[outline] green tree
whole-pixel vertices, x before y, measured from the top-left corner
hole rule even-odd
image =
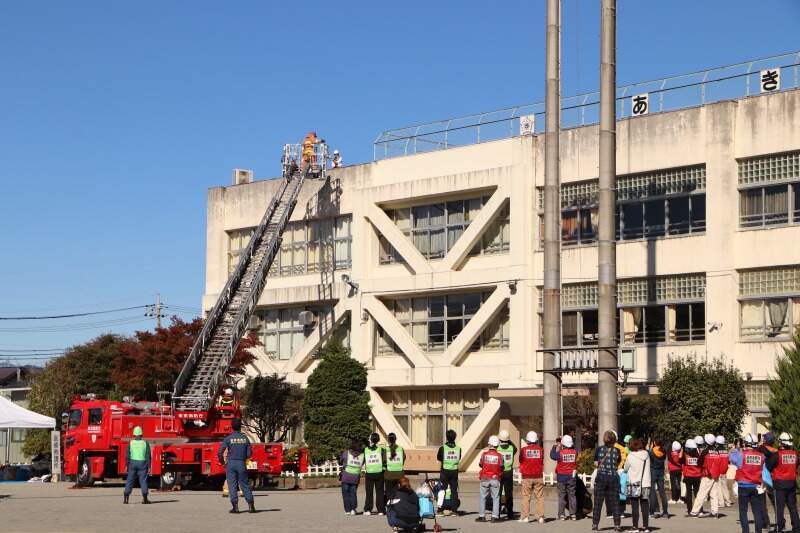
[[[658,383],[663,410],[657,421],[657,435],[667,439],[675,439],[679,440],[706,433],[723,434],[730,442],[739,434],[743,419],[748,412],[744,384],[740,373],[736,368],[720,359],[709,361],[700,361],[690,358],[669,360],[667,368]]]
[[[299,426],[302,420],[302,404],[303,392],[299,385],[287,382],[285,378],[275,374],[248,378],[241,395],[243,418],[243,424],[258,436],[261,442],[284,442],[289,432]]]
[[[622,398],[620,409],[620,435],[630,434],[643,440],[644,445],[652,438],[660,437],[659,419],[664,410],[663,399],[659,396],[636,396]]]
[[[318,463],[333,459],[348,447],[352,439],[365,440],[371,431],[369,396],[366,390],[367,382],[367,371],[364,365],[350,357],[350,350],[346,348],[337,340],[332,340],[320,352],[321,362],[309,377],[303,403],[304,429],[305,439],[309,447],[310,460],[314,463]]]
[[[28,431],[23,446],[22,451],[25,456],[31,458],[41,453],[50,453],[51,449],[51,443],[50,430],[44,429],[33,429]]]
[[[770,396],[768,402],[771,419],[771,427],[780,432],[787,432],[800,439],[800,393],[800,334],[798,330],[793,339],[793,343],[789,346],[784,348],[784,354],[777,359],[775,369],[777,378],[769,381]]]

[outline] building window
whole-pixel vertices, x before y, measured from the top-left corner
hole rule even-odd
[[[617,177],[616,231],[618,240],[628,240],[705,232],[706,223],[705,164]],[[562,245],[567,246],[596,243],[598,228],[598,180],[593,181],[566,184],[561,187],[561,214]],[[543,189],[539,190],[540,228],[540,240],[543,239]]]
[[[738,161],[738,175],[740,190],[740,226],[744,228],[793,223],[800,223],[800,152],[789,153],[755,157]]]
[[[423,351],[434,352],[444,351],[461,332],[491,293],[461,293],[463,294],[437,295],[413,298],[388,300],[384,302],[387,307],[404,327]],[[509,320],[507,304],[488,325],[470,348],[473,351],[484,349],[507,349],[509,345]],[[378,326],[377,333],[377,355],[393,355],[401,353],[400,349],[383,329]]]
[[[351,268],[351,225],[352,217],[347,215],[341,217],[295,221],[288,223],[282,235],[281,247],[270,268],[269,275],[274,276],[287,276]],[[228,231],[229,242],[228,261],[229,274],[235,269],[238,263],[240,254],[247,248],[254,228]]]
[[[313,307],[299,306],[287,308],[258,310],[255,314],[255,322],[251,323],[254,329],[258,329],[258,335],[264,347],[265,352],[270,359],[279,360],[289,360],[304,343],[307,337],[319,323],[330,320],[331,306]],[[310,311],[316,316],[313,324],[306,326],[300,323],[300,314],[304,311]],[[344,337],[338,337],[348,346],[347,330]]]
[[[739,273],[740,315],[740,334],[743,339],[788,339],[800,326],[800,265],[743,271]]]
[[[489,196],[471,198],[405,208],[386,210],[386,214],[413,243],[420,253],[427,259],[442,259],[472,222],[489,199]],[[497,219],[487,229],[469,255],[476,255],[503,253],[509,250],[510,229],[508,205],[501,209]],[[382,264],[401,262],[402,258],[382,234],[379,238],[380,248],[378,261]]]
[[[623,344],[702,342],[705,338],[705,274],[685,274],[681,275],[618,280],[617,297],[619,311],[618,322]],[[564,284],[561,291],[562,321],[562,347],[580,346],[597,346],[599,337],[597,283]],[[539,288],[539,309],[541,314],[543,290]]]
[[[744,385],[747,401],[747,405],[750,410],[761,410],[768,409],[768,402],[770,395],[769,384],[764,382],[746,382]]]
[[[484,389],[433,389],[429,390],[397,390],[380,392],[384,401],[390,405],[392,412],[399,425],[411,440],[414,447],[438,447],[444,443],[446,430],[453,429],[460,437],[468,430],[488,399],[488,391]]]

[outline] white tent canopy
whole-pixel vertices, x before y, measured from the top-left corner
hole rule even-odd
[[[11,428],[38,428],[51,429],[55,428],[55,419],[26,409],[14,403],[0,395],[0,429]]]

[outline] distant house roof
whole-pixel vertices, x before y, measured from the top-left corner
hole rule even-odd
[[[0,387],[10,388],[15,387],[28,387],[33,377],[42,371],[42,368],[31,366],[23,366],[21,367],[0,367]]]

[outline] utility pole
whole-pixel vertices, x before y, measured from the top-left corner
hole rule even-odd
[[[561,432],[561,381],[558,375],[546,372],[554,367],[555,353],[545,351],[561,348],[561,312],[560,291],[561,281],[560,268],[561,264],[560,243],[560,179],[559,156],[560,111],[560,0],[547,0],[546,61],[546,109],[544,213],[544,269],[543,292],[543,392],[543,445],[545,449],[545,460],[549,470],[553,466],[548,452]]]
[[[600,437],[607,430],[617,430],[618,418],[617,386],[618,378],[618,338],[616,284],[616,246],[615,237],[616,171],[616,0],[601,0],[601,56],[599,152],[599,228],[598,273],[598,298],[599,340],[598,366],[602,369],[598,376],[598,427]]]
[[[161,328],[161,320],[164,316],[161,312],[164,307],[161,302],[160,293],[157,293],[156,296],[155,305],[149,306],[144,316],[153,317],[156,319],[156,328]]]

